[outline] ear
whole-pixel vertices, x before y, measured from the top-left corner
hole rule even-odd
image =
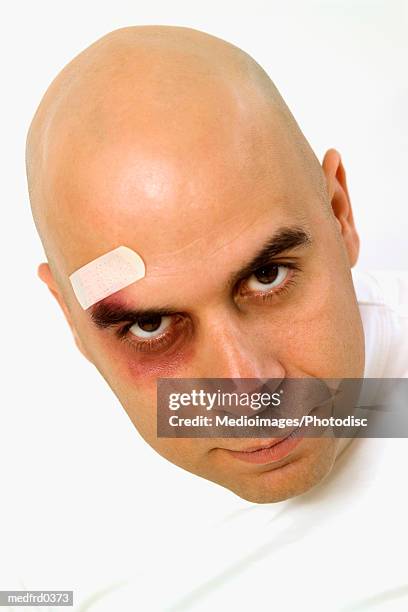
[[[328,193],[331,206],[334,215],[340,232],[345,245],[351,268],[355,265],[357,261],[359,252],[359,239],[354,222],[351,204],[347,186],[345,170],[339,153],[334,149],[329,149],[325,155],[322,164],[323,171],[326,177]]]
[[[40,279],[47,285],[49,290],[57,301],[62,310],[67,321],[70,327],[76,344],[78,348],[85,357],[90,360],[73,323],[71,315],[57,284],[48,263],[43,263],[39,265],[37,273]]]

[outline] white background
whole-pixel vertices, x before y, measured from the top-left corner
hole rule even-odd
[[[144,545],[183,515],[187,521],[205,521],[250,505],[222,489],[173,467],[145,446],[99,374],[77,353],[60,311],[36,276],[36,266],[44,257],[31,219],[25,180],[24,157],[25,136],[29,122],[48,84],[70,59],[97,38],[118,27],[141,24],[174,24],[198,28],[223,38],[245,49],[266,69],[278,87],[320,160],[328,147],[336,147],[342,154],[362,245],[360,268],[407,268],[407,194],[408,137],[407,4],[396,0],[280,1],[183,2],[178,0],[141,2],[109,1],[18,1],[3,3],[1,25],[1,96],[2,314],[2,385],[0,447],[1,500],[0,509],[0,567],[0,588],[75,588],[83,595],[125,574]]]

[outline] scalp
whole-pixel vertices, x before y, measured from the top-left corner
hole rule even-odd
[[[26,159],[29,194],[34,219],[49,260],[53,259],[58,243],[78,214],[76,197],[64,198],[60,195],[69,182],[75,189],[95,153],[108,148],[117,150],[137,146],[153,155],[159,152],[174,159],[180,158],[182,166],[193,153],[200,155],[197,143],[211,154],[219,150],[221,159],[227,159],[226,151],[235,147],[241,153],[245,139],[248,143],[256,132],[263,141],[263,124],[270,119],[285,138],[291,140],[298,152],[300,163],[322,189],[321,167],[270,77],[250,56],[235,46],[218,38],[197,30],[172,26],[135,26],[114,31],[101,38],[77,56],[58,74],[45,93],[31,123],[27,138]],[[86,198],[81,198],[81,213],[85,214]],[[90,217],[99,211],[91,209]]]

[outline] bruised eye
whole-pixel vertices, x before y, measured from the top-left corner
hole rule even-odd
[[[141,317],[129,328],[129,332],[135,336],[141,338],[154,338],[161,335],[169,326],[171,323],[171,316],[149,315],[150,316]]]
[[[288,266],[275,264],[271,264],[260,268],[251,275],[246,282],[246,288],[251,291],[260,292],[267,292],[274,288],[278,288],[286,279],[290,270]]]

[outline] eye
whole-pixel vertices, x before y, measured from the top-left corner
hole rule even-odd
[[[272,264],[261,267],[250,276],[246,282],[246,289],[255,292],[267,292],[274,288],[277,288],[284,283],[290,273],[290,269],[288,266],[276,264]]]
[[[151,315],[147,315],[139,318],[129,329],[129,332],[138,338],[151,339],[158,337],[171,325],[171,316]]]

